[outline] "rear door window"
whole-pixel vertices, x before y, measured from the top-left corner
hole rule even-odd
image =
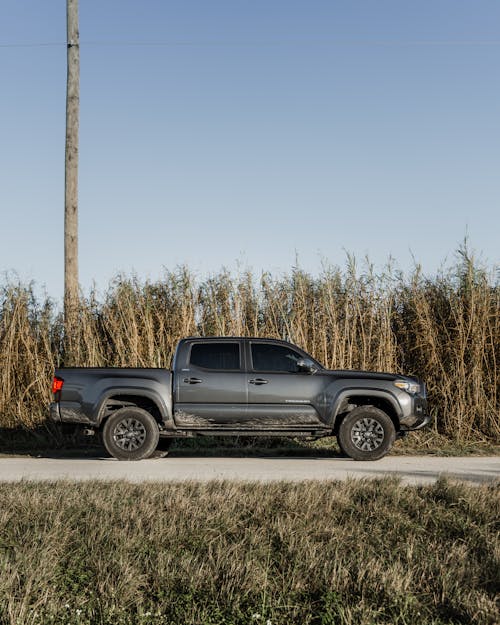
[[[215,370],[240,370],[240,347],[239,343],[231,343],[223,342],[219,343],[213,342],[208,343],[196,343],[191,346],[190,364],[206,369]]]

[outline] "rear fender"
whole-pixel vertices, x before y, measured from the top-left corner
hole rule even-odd
[[[174,429],[174,423],[172,413],[172,406],[171,402],[168,404],[161,395],[153,390],[147,390],[138,388],[124,387],[114,387],[106,390],[105,394],[101,396],[99,403],[95,408],[94,412],[96,424],[100,426],[106,415],[106,408],[107,404],[111,398],[119,400],[121,396],[128,402],[133,403],[133,397],[143,398],[148,400],[155,404],[163,424],[169,429]]]

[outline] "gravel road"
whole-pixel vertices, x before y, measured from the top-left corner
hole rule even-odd
[[[0,457],[0,481],[39,480],[126,480],[132,482],[201,480],[277,481],[328,480],[344,480],[351,477],[360,478],[374,478],[388,475],[400,478],[403,483],[412,484],[432,483],[441,475],[472,484],[479,484],[500,480],[500,457],[389,456],[377,462],[357,462],[343,458],[306,458],[260,457],[256,458],[212,457],[174,457],[136,462],[120,462],[110,458],[52,458],[4,457]]]

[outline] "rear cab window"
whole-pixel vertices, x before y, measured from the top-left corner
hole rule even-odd
[[[191,348],[189,364],[201,368],[211,370],[238,371],[241,370],[241,365],[240,344],[236,342],[208,342],[206,343],[194,343]]]

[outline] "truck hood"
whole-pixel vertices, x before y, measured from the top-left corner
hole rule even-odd
[[[358,370],[328,370],[324,369],[320,373],[330,375],[333,377],[346,379],[353,378],[359,378],[366,379],[395,381],[396,380],[405,380],[418,383],[421,382],[417,377],[386,372],[378,372]]]

